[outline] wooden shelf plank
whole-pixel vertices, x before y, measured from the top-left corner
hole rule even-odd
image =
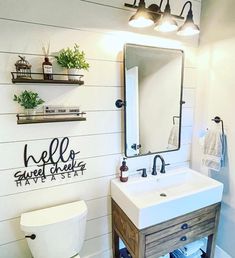
[[[86,118],[84,117],[54,117],[56,118],[50,117],[41,117],[43,118],[27,119],[21,119],[17,120],[17,124],[21,125],[24,124],[29,124],[46,123],[63,122],[82,121],[86,121]]]

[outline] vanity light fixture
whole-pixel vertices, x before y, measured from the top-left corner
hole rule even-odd
[[[146,9],[146,5],[144,0],[140,0],[137,9],[136,13],[129,19],[129,25],[133,27],[141,28],[148,27],[154,24],[154,21],[153,14]],[[136,0],[135,0],[134,5],[136,4]]]
[[[125,3],[124,5],[127,7],[137,9],[136,13],[129,19],[129,25],[133,27],[143,28],[148,27],[154,24],[156,25],[154,29],[161,32],[170,32],[177,31],[177,34],[183,36],[189,36],[194,35],[200,33],[199,27],[195,24],[193,20],[192,3],[191,1],[187,1],[184,5],[180,14],[180,15],[171,14],[171,10],[169,0],[167,2],[165,7],[164,12],[161,11],[163,0],[161,0],[159,5],[155,4],[151,4],[150,6],[146,8],[146,4],[144,0],[140,0],[138,5],[136,5],[137,0],[134,0],[134,4],[129,4]],[[185,18],[182,16],[186,6],[186,5],[190,5],[189,11],[187,15],[186,19],[183,25],[179,29],[175,18],[183,20]]]
[[[154,29],[161,32],[169,32],[176,31],[178,29],[178,25],[176,21],[173,18],[171,14],[171,9],[169,4],[169,0],[167,0],[167,3],[165,7],[164,14],[163,12],[162,16],[157,23],[155,28]]]
[[[181,12],[180,16],[182,16],[184,10],[187,4],[190,4],[190,8],[186,18],[185,22],[178,30],[177,34],[183,36],[188,36],[195,35],[200,33],[200,31],[199,27],[195,24],[193,20],[192,3],[191,1],[187,1],[184,5]]]

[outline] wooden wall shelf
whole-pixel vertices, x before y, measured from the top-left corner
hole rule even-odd
[[[69,76],[66,74],[58,74],[54,73],[53,76],[54,78],[58,78],[56,79],[50,80],[46,80],[42,79],[43,75],[43,73],[33,73],[29,74],[32,75],[35,77],[39,77],[37,78],[17,78],[17,73],[15,72],[11,72],[12,76],[12,81],[14,84],[17,83],[28,83],[32,84],[36,83],[45,84],[66,84],[79,85],[83,85],[84,83],[84,81],[80,79],[84,76],[82,75],[76,75],[78,78],[78,80],[71,80],[59,79],[65,76]]]
[[[17,114],[17,124],[21,125],[24,124],[28,124],[47,123],[63,122],[82,121],[86,121],[86,119],[87,118],[83,117],[84,112],[80,113],[72,114],[40,114],[29,116],[22,114]]]

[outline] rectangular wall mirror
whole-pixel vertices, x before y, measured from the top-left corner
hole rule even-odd
[[[126,44],[124,51],[125,97],[125,155],[128,157],[178,150],[180,146],[181,118],[182,108],[183,63],[184,59],[183,51],[179,50],[152,47],[130,44]]]

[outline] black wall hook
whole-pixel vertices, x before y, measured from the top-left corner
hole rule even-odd
[[[121,107],[125,106],[125,101],[124,101],[120,99],[119,99],[115,102],[115,106],[118,108],[123,108]]]

